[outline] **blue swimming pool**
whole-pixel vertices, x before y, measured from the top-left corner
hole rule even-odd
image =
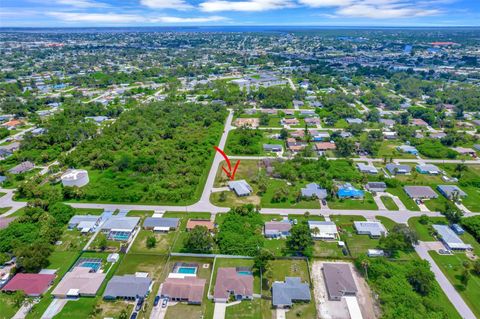
[[[95,262],[84,262],[79,265],[82,267],[86,267],[90,268],[96,272],[97,272],[100,267],[101,267],[101,263]]]
[[[197,269],[193,267],[179,267],[177,271],[178,273],[185,274],[196,274]]]
[[[253,274],[249,271],[238,271],[237,273],[240,275],[250,275]]]

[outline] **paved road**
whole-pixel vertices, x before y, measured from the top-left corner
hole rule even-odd
[[[6,217],[12,214],[18,210],[26,206],[27,202],[22,202],[14,201],[13,198],[14,193],[15,189],[0,189],[0,193],[1,192],[6,194],[0,198],[0,207],[10,207],[12,208],[0,216],[1,217]]]
[[[433,259],[428,253],[428,243],[420,242],[415,248],[418,255],[423,259],[428,261],[431,265],[431,269],[435,275],[437,281],[442,289],[459,313],[463,319],[475,319],[476,317],[447,278],[436,264]]]

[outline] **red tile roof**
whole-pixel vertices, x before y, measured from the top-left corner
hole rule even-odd
[[[213,230],[214,228],[214,224],[212,221],[208,220],[189,219],[186,226],[187,230],[190,230],[196,227],[197,226],[202,226],[207,227],[208,230]]]
[[[43,294],[48,288],[53,281],[57,275],[49,274],[38,274],[18,273],[3,287],[2,291],[15,291],[19,290],[24,291],[26,295],[33,296],[37,296]]]

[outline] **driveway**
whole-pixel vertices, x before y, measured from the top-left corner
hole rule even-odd
[[[276,312],[276,319],[286,319],[286,314],[287,310],[285,309],[277,309]]]
[[[215,303],[214,314],[213,319],[224,319],[226,311],[227,303]]]
[[[60,312],[69,300],[67,299],[53,299],[52,301],[42,316],[41,319],[50,319]],[[75,303],[75,300],[70,301]]]
[[[415,246],[415,250],[420,257],[430,263],[432,272],[434,273],[437,281],[442,289],[459,313],[463,319],[475,319],[476,317],[447,278],[436,264],[433,259],[428,253],[429,244],[423,242],[419,242],[419,244]]]

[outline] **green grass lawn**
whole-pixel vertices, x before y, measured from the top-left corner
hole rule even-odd
[[[171,231],[168,233],[161,233],[155,232],[148,230],[141,229],[132,245],[130,252],[134,253],[147,254],[167,254],[169,249],[172,245],[176,236],[177,236],[179,231]],[[152,248],[148,248],[146,244],[147,240],[149,236],[154,236],[156,240],[156,245]]]
[[[431,225],[437,223],[446,224],[448,223],[445,217],[429,217],[429,223],[425,225],[420,223],[419,221],[420,217],[413,217],[409,219],[408,224],[411,229],[415,230],[418,236],[419,240],[424,241],[432,241],[437,240],[431,235],[431,231],[430,229]]]
[[[0,215],[4,214],[5,213],[11,209],[11,207],[0,207]]]
[[[460,188],[465,192],[467,193],[467,197],[463,198],[462,202],[467,208],[473,212],[480,212],[480,189],[475,187],[465,187],[461,186]]]
[[[91,233],[86,235],[82,235],[77,229],[69,230],[65,228],[65,229],[60,240],[62,244],[56,246],[55,251],[75,251],[80,252],[84,247],[93,234]]]
[[[380,196],[381,200],[387,209],[387,210],[396,211],[400,209],[398,207],[392,198],[388,196]]]
[[[388,231],[392,229],[396,224],[394,221],[386,217],[380,216],[376,216],[375,218],[383,224]]]
[[[387,192],[398,197],[402,202],[408,210],[415,211],[420,211],[419,207],[416,204],[405,192],[402,187],[399,186],[395,188],[387,188]]]
[[[375,202],[371,194],[367,192],[365,194],[365,198],[357,200],[358,199],[336,199],[328,200],[328,207],[332,209],[342,209],[349,210],[353,209],[372,210],[378,210],[378,207]]]
[[[189,305],[185,303],[177,303],[176,305],[172,306],[168,306],[167,311],[165,317],[165,319],[179,319],[177,318],[186,319],[195,319],[202,318],[203,311],[203,307],[200,305]]]
[[[183,252],[184,248],[184,242],[187,236],[186,228],[186,224],[189,219],[204,219],[209,220],[211,215],[210,213],[202,212],[187,212],[189,213],[181,212],[167,212],[162,216],[172,218],[180,218],[180,225],[178,230],[171,234],[175,235],[174,236],[169,247],[170,247],[171,251],[176,252]]]
[[[337,241],[332,242],[326,241],[315,240],[314,243],[313,252],[313,256],[316,257],[331,257],[344,258],[345,256],[342,251],[342,248],[339,246]]]
[[[225,319],[262,319],[261,306],[262,299],[255,299],[250,301],[243,301],[239,304],[227,307],[225,315]]]
[[[480,317],[480,276],[472,274],[472,275],[466,287],[465,288],[461,282],[461,277],[464,268],[462,264],[466,261],[471,261],[466,257],[464,253],[456,253],[453,255],[441,255],[431,250],[429,253],[439,267],[460,294],[464,300],[477,317]]]
[[[19,308],[15,306],[14,301],[14,294],[0,293],[0,318],[3,319],[9,319],[13,317],[18,310]]]
[[[104,211],[104,209],[100,209],[82,208],[75,208],[75,214],[78,215],[101,215]]]
[[[139,254],[129,253],[123,258],[122,262],[117,269],[116,274],[117,275],[133,274],[136,272],[147,272],[153,280],[160,280],[163,271],[165,273],[165,264],[167,257],[148,254]]]
[[[83,319],[88,318],[94,313],[94,309],[97,302],[97,298],[93,297],[89,298],[83,297],[77,300],[69,300],[65,306],[60,313],[55,316],[54,315],[54,319]]]

